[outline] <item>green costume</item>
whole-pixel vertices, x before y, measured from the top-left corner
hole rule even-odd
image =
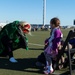
[[[24,35],[23,37],[20,30],[18,24],[19,26],[19,21],[15,21],[13,22],[8,24],[3,27],[0,33],[0,55],[5,49],[5,48],[2,43],[1,39],[3,38],[1,37],[8,36],[8,38],[12,40],[13,41],[12,44],[13,49],[18,48],[18,44],[20,41],[19,36],[18,38],[17,33],[19,33],[21,37],[22,35],[23,38],[25,42],[26,41],[27,44],[28,42],[28,40],[25,34]],[[26,45],[26,50],[28,50],[28,45]],[[6,39],[6,38],[5,37],[5,39]]]

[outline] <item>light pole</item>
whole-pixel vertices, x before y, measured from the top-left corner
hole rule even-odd
[[[43,26],[45,26],[46,20],[46,0],[43,0]]]

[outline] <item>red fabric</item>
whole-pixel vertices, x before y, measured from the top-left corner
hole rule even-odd
[[[24,33],[28,33],[29,31],[26,29],[23,30]]]
[[[29,29],[30,27],[30,25],[28,24],[24,26],[25,29]]]

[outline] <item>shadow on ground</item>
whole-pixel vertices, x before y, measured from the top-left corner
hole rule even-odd
[[[17,71],[24,71],[24,72],[42,73],[42,68],[38,68],[35,64],[37,60],[36,60],[36,58],[25,58],[25,59],[17,59],[18,60],[18,63],[11,63],[11,62],[9,62],[9,60],[5,58],[0,58],[0,69],[17,70]],[[33,70],[33,69],[38,69],[38,70]],[[30,68],[28,69],[28,68]],[[31,69],[29,70],[29,69]]]
[[[29,72],[36,73],[43,74],[43,68],[41,66],[41,68],[36,66],[35,64],[37,60],[35,59],[37,58],[29,58],[21,59],[17,59],[18,61],[18,63],[13,63],[9,62],[9,60],[5,58],[0,58],[0,69],[4,69],[13,70],[20,71]],[[64,73],[60,74],[62,73],[57,74],[57,73],[50,74],[53,75],[68,75],[69,73],[69,71],[64,71]],[[74,68],[75,70],[75,65]],[[37,70],[36,71],[36,69],[37,69]]]

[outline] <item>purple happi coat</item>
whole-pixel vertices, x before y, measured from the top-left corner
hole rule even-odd
[[[59,27],[58,28],[54,28],[51,36],[48,42],[49,42],[49,44],[47,48],[45,50],[46,53],[51,55],[53,57],[57,55],[58,53],[58,46],[60,45],[60,41],[61,39],[62,33]]]

